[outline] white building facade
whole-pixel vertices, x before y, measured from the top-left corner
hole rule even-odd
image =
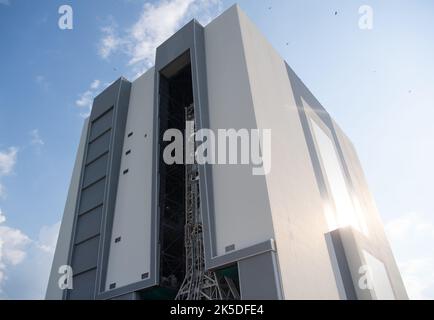
[[[271,170],[267,175],[252,175],[253,165],[231,165],[209,164],[199,166],[200,186],[200,212],[203,224],[204,268],[233,281],[241,299],[407,299],[406,291],[353,145],[323,107],[238,6],[234,6],[203,28],[197,21],[190,22],[157,49],[155,66],[132,83],[121,77],[95,99],[91,115],[85,123],[74,169],[47,291],[47,299],[173,299],[185,275],[183,208],[177,207],[185,195],[182,182],[177,186],[177,177],[162,161],[162,134],[167,128],[180,127],[183,106],[194,105],[196,129],[254,129],[271,130]],[[60,290],[58,268],[69,264],[73,271],[73,290]]]

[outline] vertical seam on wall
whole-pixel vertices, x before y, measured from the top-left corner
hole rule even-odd
[[[159,284],[159,257],[160,259],[159,250],[159,216],[160,212],[159,207],[159,190],[160,186],[159,179],[160,135],[160,81],[160,71],[158,61],[159,50],[157,48],[156,53],[154,81],[154,105],[153,110],[154,126],[153,139],[154,143],[153,150],[154,151],[152,169],[152,202],[151,225],[152,225],[151,232],[151,258],[154,262],[151,266],[151,276],[154,280],[155,284]]]
[[[105,244],[107,235],[108,228],[107,221],[108,223],[109,207],[108,202],[109,192],[111,187],[112,173],[113,160],[114,156],[113,150],[116,137],[117,130],[116,125],[118,119],[119,113],[119,103],[120,95],[123,83],[123,79],[121,77],[114,108],[114,112],[112,122],[112,134],[110,143],[109,148],[109,155],[110,153],[109,161],[107,167],[107,177],[106,184],[104,192],[104,199],[103,216],[101,220],[100,233],[101,231],[101,237],[99,245],[97,261],[97,276],[94,294],[94,298],[98,297],[101,292],[102,282],[104,281],[103,276],[105,253],[104,251],[106,246]],[[110,246],[106,249],[110,250]]]

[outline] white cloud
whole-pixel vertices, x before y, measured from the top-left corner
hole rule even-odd
[[[45,144],[41,137],[38,129],[35,129],[30,132],[31,140],[31,144],[34,146],[43,146]]]
[[[6,218],[0,209],[0,299],[43,299],[48,281],[50,271],[60,226],[60,222],[50,226],[44,226],[41,228],[37,240],[32,240],[20,230],[5,225]]]
[[[17,158],[18,148],[14,147],[10,147],[5,151],[0,151],[0,198],[4,198],[6,194],[5,187],[3,186],[1,182],[1,178],[4,176],[10,175],[12,172],[15,166]]]
[[[99,48],[99,54],[102,58],[107,59],[108,59],[111,54],[117,50],[118,50],[121,45],[123,41],[116,33],[115,31],[117,27],[117,26],[113,20],[110,21],[111,25],[103,27],[101,30],[104,35],[104,36],[101,40],[101,42]]]
[[[26,258],[19,264],[7,271],[8,279],[4,284],[4,297],[12,299],[44,299],[49,277],[59,230],[60,222],[50,226],[45,226],[41,228],[37,239],[31,242],[27,249]]]
[[[10,1],[8,0],[0,0],[0,4],[6,5],[10,5]]]
[[[94,80],[90,85],[88,90],[80,94],[78,98],[75,103],[77,107],[84,110],[84,112],[80,113],[81,116],[85,118],[89,116],[91,111],[92,106],[94,97],[96,96],[101,85],[101,81],[99,80]]]
[[[20,230],[3,225],[6,219],[0,208],[0,293],[2,293],[2,287],[5,280],[7,280],[7,276],[6,273],[11,266],[15,266],[21,263],[25,259],[26,255],[26,248],[29,244],[31,242],[29,238],[23,233]]]
[[[429,217],[416,213],[409,213],[388,222],[385,228],[390,241],[408,293],[411,299],[434,299],[434,252],[431,248],[434,241],[434,223],[430,221]]]
[[[116,24],[112,22],[110,26],[106,27],[102,30],[104,35],[100,42],[99,52],[101,57],[107,58],[112,54],[116,52],[121,52],[127,55],[129,60],[128,65],[133,67],[134,71],[138,73],[142,72],[150,67],[154,64],[155,54],[155,49],[179,29],[184,24],[193,18],[197,18],[201,23],[205,24],[221,10],[221,0],[162,0],[155,3],[145,2],[139,18],[132,26],[126,29],[119,35]]]
[[[90,88],[93,90],[97,90],[99,87],[101,83],[101,81],[99,80],[94,80],[91,84]]]
[[[43,226],[40,231],[37,244],[39,248],[45,252],[52,254],[54,254],[55,248],[56,248],[57,240],[60,228],[60,222],[57,223],[51,226]]]
[[[162,1],[157,4],[146,3],[139,19],[130,30],[129,33],[131,44],[131,56],[130,65],[138,62],[143,61],[149,65],[153,65],[153,60],[156,47],[171,36],[181,25],[187,14],[190,6],[195,0],[173,0],[171,1]]]
[[[93,96],[93,92],[89,90],[88,90],[83,93],[79,95],[79,99],[76,101],[76,105],[79,107],[85,107],[90,108],[92,103]]]
[[[11,147],[6,151],[0,151],[0,176],[7,175],[11,173],[16,163],[16,159],[18,150],[16,147]]]
[[[4,265],[8,264],[12,265],[16,265],[22,262],[25,257],[26,253],[24,250],[26,245],[30,242],[30,239],[23,233],[19,230],[5,226],[0,226],[0,233],[1,249],[0,256],[1,264]]]

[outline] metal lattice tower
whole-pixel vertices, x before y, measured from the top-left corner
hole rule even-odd
[[[197,164],[185,164],[185,171],[186,188],[185,199],[185,239],[186,261],[186,273],[185,278],[177,295],[175,300],[223,300],[222,291],[217,276],[215,272],[205,271],[203,239],[203,229],[200,212],[199,175]],[[192,105],[186,108],[186,121],[194,121],[194,106]],[[194,132],[185,132],[190,136],[189,139],[194,139]]]

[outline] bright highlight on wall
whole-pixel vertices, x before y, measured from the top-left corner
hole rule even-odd
[[[352,226],[363,233],[367,234],[367,229],[365,225],[361,210],[360,205],[356,206],[360,209],[356,211],[355,205],[346,184],[345,178],[343,172],[333,141],[319,125],[314,120],[310,119],[311,126],[316,142],[322,164],[329,193],[331,196],[330,203],[326,203],[324,209],[327,221],[330,231],[341,227]]]

